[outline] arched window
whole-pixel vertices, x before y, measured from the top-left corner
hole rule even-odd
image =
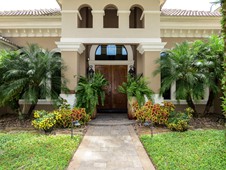
[[[126,48],[122,45],[101,45],[97,47],[95,55],[95,60],[128,60],[128,54]]]
[[[93,10],[90,7],[86,6],[84,7],[83,7],[79,10],[78,19],[78,28],[92,28],[93,26],[93,17],[91,11]]]
[[[131,13],[130,11],[130,15],[129,22],[130,20],[129,24],[130,28],[144,28],[144,21],[143,10],[139,7],[133,7],[130,9]]]
[[[105,13],[103,21],[104,28],[118,28],[118,24],[119,26],[118,22],[117,9],[115,6],[111,5],[110,5],[106,7],[104,11],[105,11]]]

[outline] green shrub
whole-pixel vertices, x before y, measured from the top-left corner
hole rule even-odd
[[[35,120],[32,121],[32,125],[37,129],[38,129],[42,130],[47,131],[53,128],[56,123],[56,118],[55,118],[56,116],[54,112],[50,112],[50,113],[44,110],[39,110],[41,111],[35,111],[34,116]]]
[[[71,109],[63,108],[61,109],[59,109],[56,113],[57,127],[64,128],[70,127],[71,125],[72,118],[71,117],[72,111]]]
[[[189,126],[189,122],[192,116],[192,114],[193,110],[190,108],[186,108],[184,112],[180,112],[172,111],[170,112],[168,121],[167,126],[170,129],[174,131],[185,131],[187,130]]]

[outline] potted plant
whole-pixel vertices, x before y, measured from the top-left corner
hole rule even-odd
[[[96,107],[99,103],[99,98],[101,99],[101,103],[103,106],[105,98],[105,93],[104,88],[108,83],[108,82],[101,73],[94,73],[93,76],[84,77],[80,76],[80,77],[77,88],[76,89],[76,107],[83,108],[85,108],[87,114],[90,114],[91,118],[95,118],[96,116]]]
[[[140,107],[145,104],[145,96],[148,100],[152,100],[152,96],[153,92],[148,86],[148,83],[145,78],[141,75],[137,76],[133,76],[129,74],[127,82],[123,82],[121,86],[118,87],[118,91],[121,93],[127,94],[128,100],[128,115],[129,119],[134,119],[135,117],[135,113],[133,109],[133,105],[137,102],[139,106]]]

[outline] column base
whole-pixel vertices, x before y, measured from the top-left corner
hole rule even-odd
[[[60,97],[68,101],[66,102],[70,105],[71,109],[74,107],[76,101],[75,94],[60,94]]]

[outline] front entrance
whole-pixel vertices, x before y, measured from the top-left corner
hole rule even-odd
[[[117,91],[118,86],[127,81],[127,65],[96,65],[95,67],[95,71],[98,72],[102,73],[108,81],[109,83],[105,90],[105,94],[106,94],[104,106],[103,106],[100,104],[97,108],[98,112],[127,112],[127,96],[124,94],[122,94]]]

